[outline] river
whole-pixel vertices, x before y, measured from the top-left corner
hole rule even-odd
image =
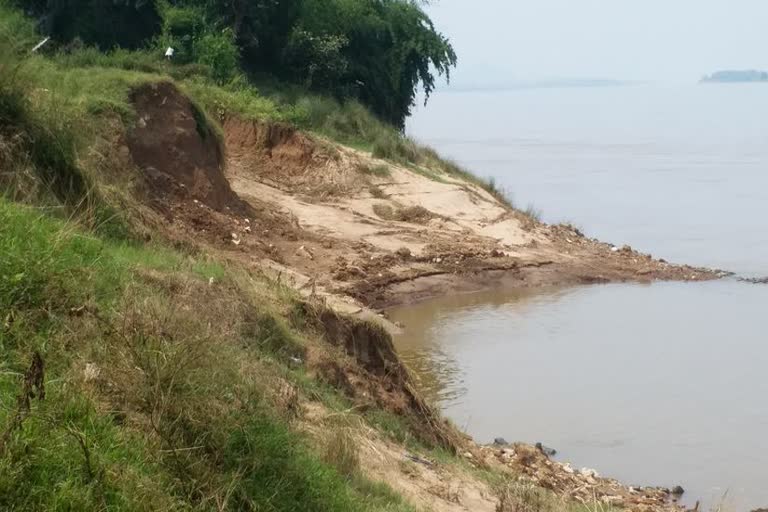
[[[689,504],[701,498],[708,509],[724,502],[729,510],[739,511],[768,506],[768,343],[763,322],[768,306],[768,285],[753,285],[729,279],[710,283],[617,284],[541,290],[498,290],[439,298],[389,312],[406,330],[396,341],[401,354],[419,377],[422,386],[454,421],[483,443],[496,437],[555,446],[562,460],[593,468],[631,484],[684,486]],[[761,84],[727,85],[647,85],[608,87],[536,88],[495,91],[439,91],[425,108],[418,108],[408,125],[408,133],[483,176],[492,176],[520,206],[534,205],[548,222],[570,221],[589,235],[619,245],[626,244],[675,262],[722,268],[743,276],[768,276],[768,86]]]

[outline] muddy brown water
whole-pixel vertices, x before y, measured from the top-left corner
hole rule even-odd
[[[395,340],[400,353],[419,377],[421,386],[453,420],[483,443],[500,436],[512,441],[543,442],[560,450],[559,458],[632,484],[683,485],[690,505],[700,498],[708,509],[724,501],[728,510],[750,510],[768,505],[768,335],[765,319],[768,305],[768,287],[727,280],[709,283],[622,284],[536,290],[495,289],[473,294],[448,296],[390,311],[390,317],[405,324],[405,332]],[[743,276],[768,276],[768,118],[756,113],[768,111],[768,86],[641,86],[616,88],[439,93],[427,109],[418,112],[408,128],[411,134],[512,190],[518,203],[533,202],[549,221],[570,220],[589,234],[617,244],[626,243],[674,261],[729,269]]]

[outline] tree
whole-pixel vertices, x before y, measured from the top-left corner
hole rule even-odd
[[[26,12],[34,14],[38,18],[41,31],[60,41],[69,41],[77,38],[89,45],[94,45],[103,50],[119,47],[134,49],[144,46],[154,36],[160,32],[162,20],[153,0],[15,0]]]
[[[247,72],[269,73],[280,79],[341,99],[358,99],[385,121],[402,128],[415,103],[419,88],[423,88],[428,99],[441,75],[448,78],[458,59],[448,39],[438,31],[417,0],[14,0],[28,11],[38,16],[44,29],[57,40],[66,42],[76,38],[105,50],[119,46],[132,49],[152,43],[173,46],[177,51],[173,59],[178,62],[200,62],[211,68],[215,79],[223,83],[232,78],[240,68]]]

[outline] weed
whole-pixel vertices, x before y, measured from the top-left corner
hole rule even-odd
[[[377,199],[385,199],[389,197],[384,190],[380,187],[373,185],[368,188],[370,195]]]
[[[522,213],[532,221],[537,224],[541,223],[542,214],[541,211],[531,204],[530,203]]]
[[[392,208],[392,206],[384,204],[375,204],[372,208],[376,215],[385,220],[389,220],[419,224],[424,224],[437,216],[425,208],[417,205],[416,206]]]
[[[403,222],[406,222],[420,224],[424,224],[437,216],[422,206],[417,205],[399,209],[396,213],[396,220]]]
[[[378,164],[374,165],[366,164],[362,164],[357,167],[358,171],[364,174],[381,178],[391,177],[391,169],[388,165],[384,164]]]
[[[534,485],[515,481],[508,481],[497,490],[498,502],[496,509],[497,512],[559,512],[566,509],[563,503],[550,493]]]
[[[300,340],[293,334],[285,323],[275,315],[263,312],[248,312],[243,323],[243,337],[248,343],[252,343],[262,351],[274,354],[283,360],[296,359],[303,359],[305,355],[305,349]]]
[[[339,471],[340,474],[350,479],[359,469],[360,462],[359,458],[358,447],[350,429],[343,426],[337,426],[331,433],[330,437],[327,439],[324,454],[324,460]]]
[[[385,204],[381,204],[377,203],[372,206],[372,209],[375,214],[382,219],[387,220],[395,220],[395,211],[393,207],[389,205]]]

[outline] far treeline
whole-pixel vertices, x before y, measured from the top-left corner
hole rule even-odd
[[[240,76],[267,76],[342,100],[355,99],[366,105],[383,120],[401,129],[414,104],[419,87],[423,87],[427,97],[434,90],[436,77],[449,74],[457,59],[449,40],[440,33],[416,0],[11,0],[38,20],[40,30],[62,47],[94,46],[105,52],[118,48],[162,52],[169,46],[175,50],[173,60],[182,64],[196,63],[210,67],[214,77],[223,84]]]

